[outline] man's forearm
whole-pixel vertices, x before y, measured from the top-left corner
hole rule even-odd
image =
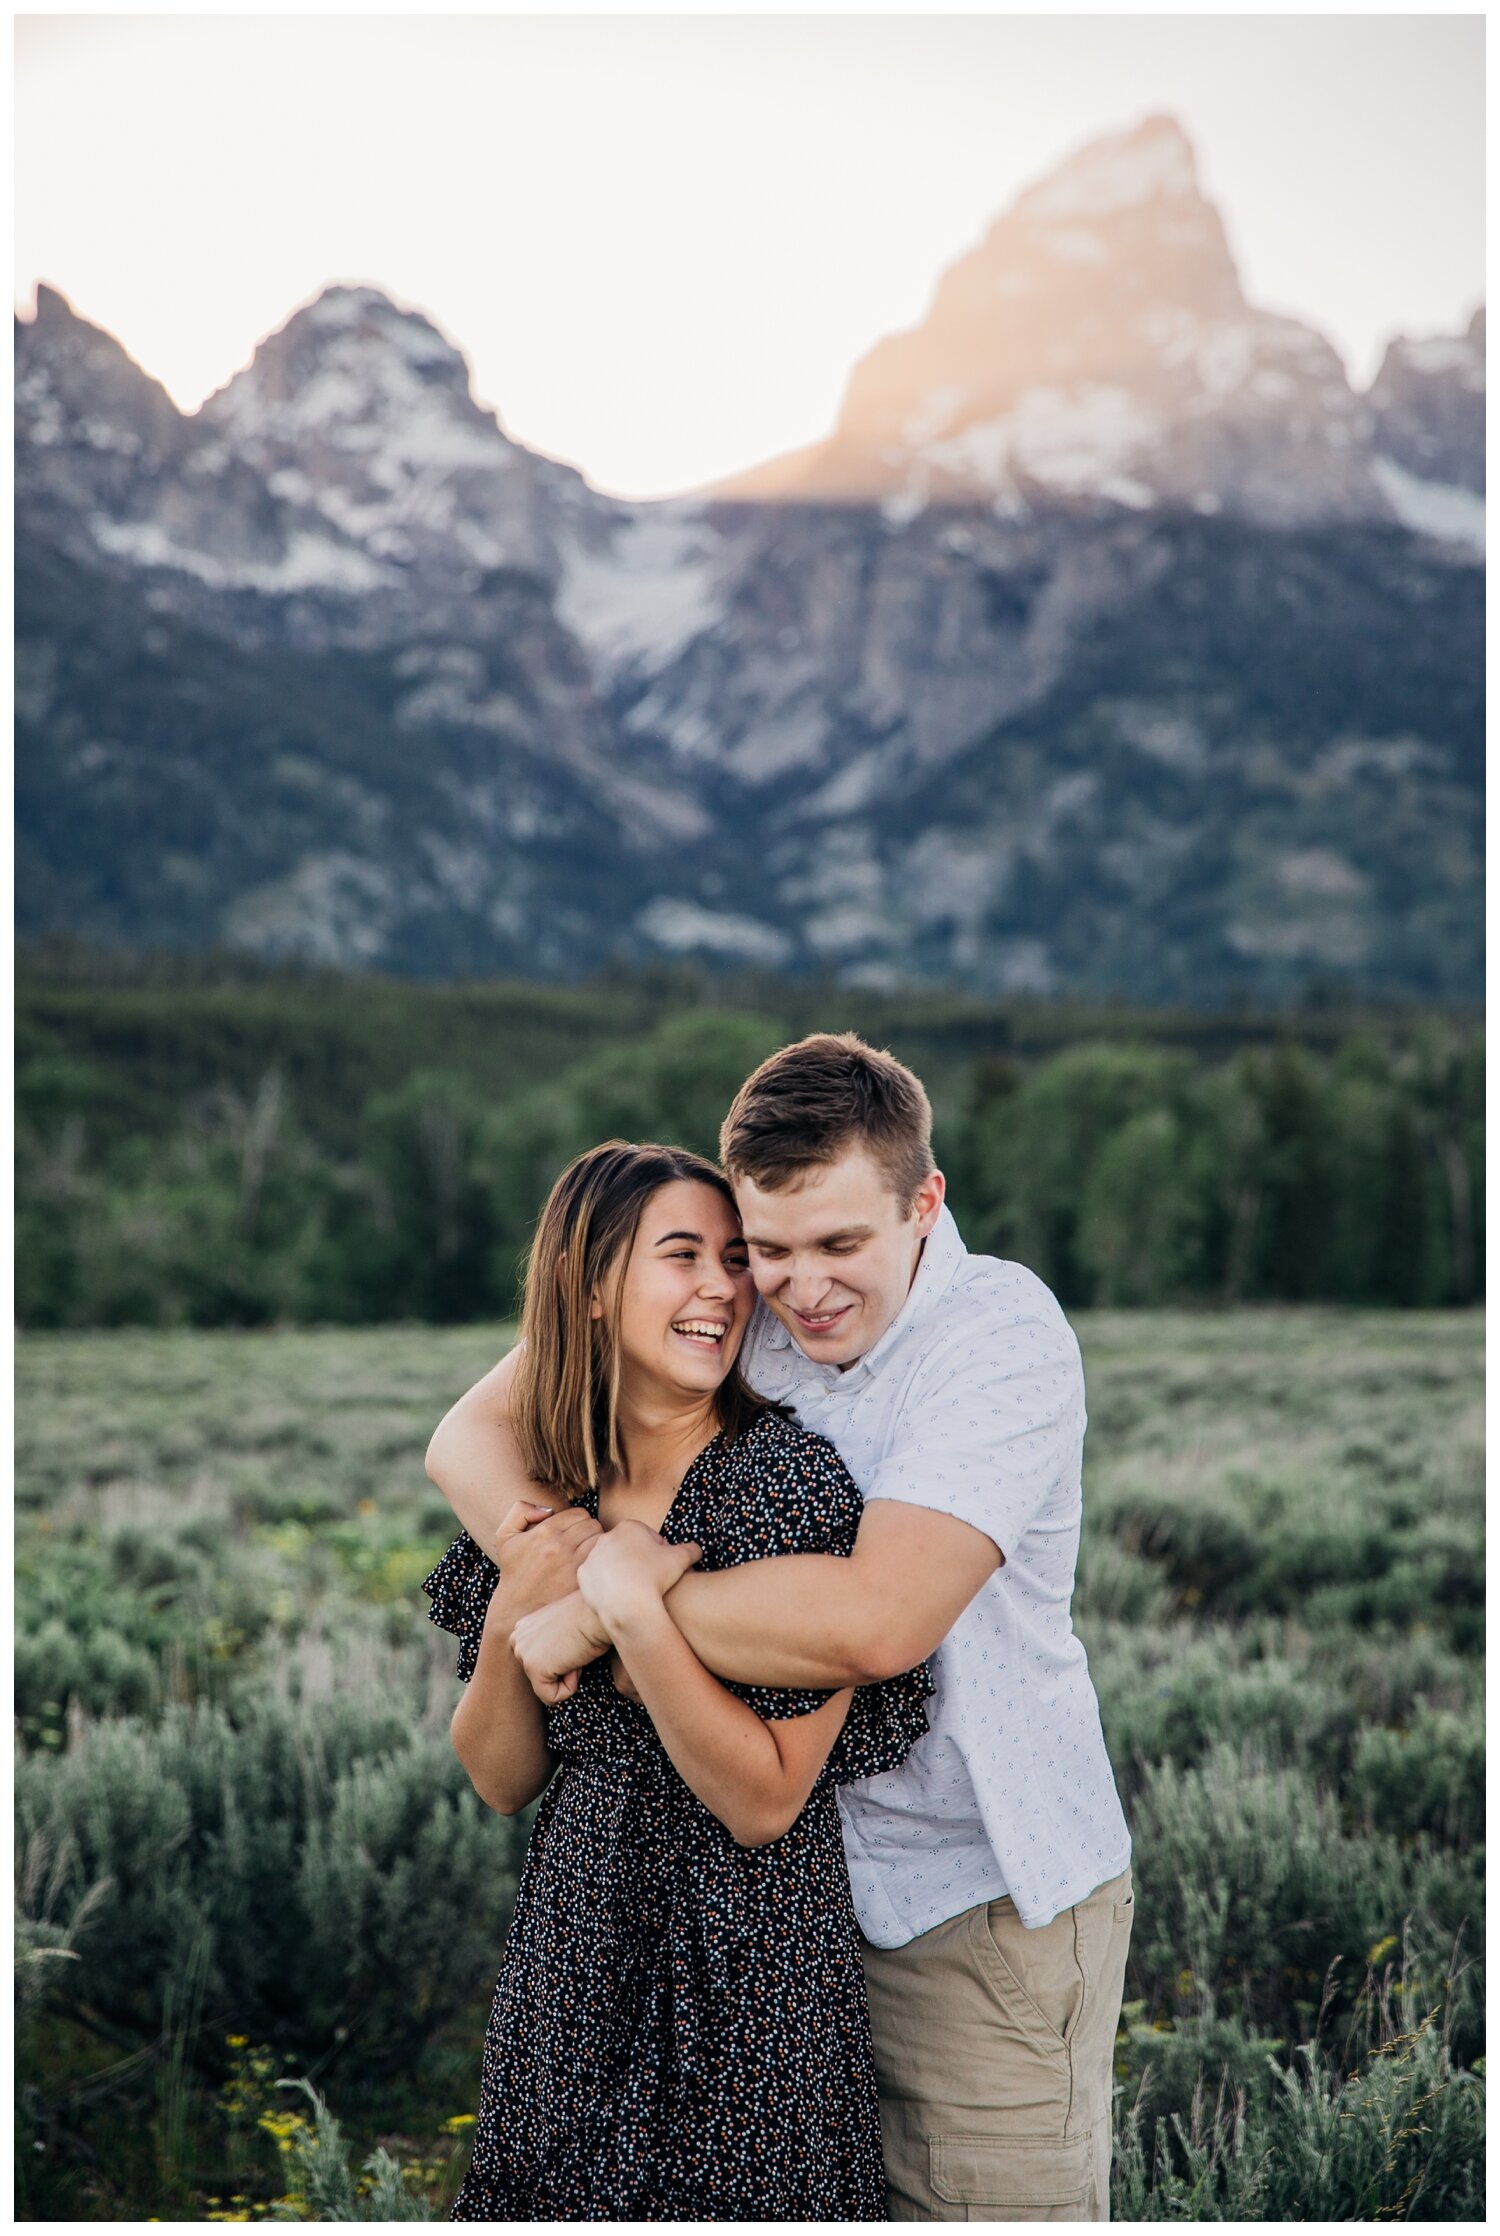
[[[809,1553],[750,1563],[712,1574],[689,1573],[669,1592],[666,1603],[676,1624],[700,1660],[718,1676],[742,1683],[834,1689],[897,1673],[922,1659],[922,1651],[892,1663],[892,1651],[901,1652],[900,1627],[856,1559]]]
[[[508,1421],[509,1389],[516,1356],[514,1352],[452,1407],[431,1438],[426,1457],[426,1470],[476,1544],[489,1553],[502,1520],[515,1500],[535,1495],[535,1487],[527,1477]]]

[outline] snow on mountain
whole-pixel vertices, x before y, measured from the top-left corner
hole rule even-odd
[[[948,269],[920,326],[879,342],[854,370],[835,430],[826,443],[736,478],[717,495],[879,501],[897,526],[929,504],[991,503],[1004,519],[1056,501],[1221,511],[1276,527],[1315,520],[1394,517],[1412,526],[1450,517],[1444,507],[1426,506],[1420,523],[1396,479],[1374,473],[1371,442],[1381,401],[1356,395],[1329,340],[1302,321],[1261,310],[1246,302],[1219,213],[1200,188],[1192,145],[1174,118],[1159,115],[1085,146],[1015,200],[976,248]],[[1424,343],[1401,369],[1405,383],[1473,381],[1473,347]],[[1423,479],[1424,462],[1392,449],[1397,464]]]
[[[1438,540],[1466,546],[1482,557],[1485,547],[1485,498],[1459,484],[1440,482],[1411,473],[1389,457],[1377,457],[1371,469],[1398,520],[1414,531]]]
[[[604,671],[650,673],[668,664],[693,638],[713,627],[725,614],[719,585],[724,563],[722,543],[698,507],[664,503],[636,510],[620,507],[618,523],[608,540],[566,541],[555,610]]]
[[[1285,991],[1313,963],[1423,990],[1478,983],[1475,645],[1482,586],[1484,329],[1394,341],[1371,391],[1356,395],[1322,334],[1248,304],[1185,134],[1166,117],[1086,146],[1024,193],[941,279],[927,317],[857,365],[833,436],[699,500],[626,505],[516,442],[473,394],[467,363],[431,320],[366,287],[333,286],[299,310],[192,416],[51,289],[16,330],[17,484],[29,926],[65,907],[105,938],[213,941],[423,970],[588,969],[613,952],[831,970],[852,985],[955,979],[990,988],[1126,985],[1177,1000],[1243,980]],[[163,803],[193,798],[214,868],[189,866]]]
[[[1170,119],[1161,118],[1135,132],[1122,133],[1091,144],[1058,167],[1049,178],[1020,197],[1017,208],[1033,220],[1048,223],[1100,216],[1158,200],[1195,199],[1198,192],[1193,152],[1185,136]],[[1094,237],[1085,235],[1084,259],[1091,261],[1107,253]],[[1062,253],[1080,254],[1075,242]]]
[[[1375,476],[1398,518],[1414,530],[1483,553],[1484,539],[1485,435],[1485,314],[1480,307],[1461,336],[1398,337],[1390,345],[1368,396],[1374,424]]]
[[[319,514],[374,559],[404,566],[439,558],[487,570],[507,566],[549,570],[555,565],[536,459],[505,436],[495,415],[474,402],[466,360],[422,313],[401,310],[373,287],[330,287],[259,345],[249,365],[204,403],[200,418],[230,453],[252,463],[287,505]]]

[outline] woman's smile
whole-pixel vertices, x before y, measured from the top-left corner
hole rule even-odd
[[[715,1354],[720,1350],[732,1324],[731,1320],[696,1317],[672,1322],[672,1332],[698,1350]]]

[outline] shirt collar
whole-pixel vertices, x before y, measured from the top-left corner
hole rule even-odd
[[[968,1255],[951,1211],[945,1203],[932,1230],[924,1242],[920,1259],[908,1295],[895,1319],[868,1352],[841,1373],[812,1361],[779,1319],[764,1306],[769,1322],[768,1344],[775,1350],[789,1350],[797,1361],[827,1381],[829,1387],[853,1388],[879,1370],[903,1336],[924,1319],[948,1290]]]

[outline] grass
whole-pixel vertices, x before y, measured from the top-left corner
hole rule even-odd
[[[456,1692],[450,1645],[425,1623],[419,1583],[453,1526],[421,1463],[432,1423],[506,1344],[503,1328],[26,1336],[17,1351],[18,2210],[31,2219],[442,2217],[459,2179],[478,2088],[479,2047],[524,1831],[481,1810],[453,1761],[445,1730]],[[1081,1315],[1090,1407],[1085,1536],[1075,1605],[1135,1841],[1138,1921],[1117,2053],[1116,2218],[1482,2218],[1483,1529],[1480,1315],[1266,1311]]]

